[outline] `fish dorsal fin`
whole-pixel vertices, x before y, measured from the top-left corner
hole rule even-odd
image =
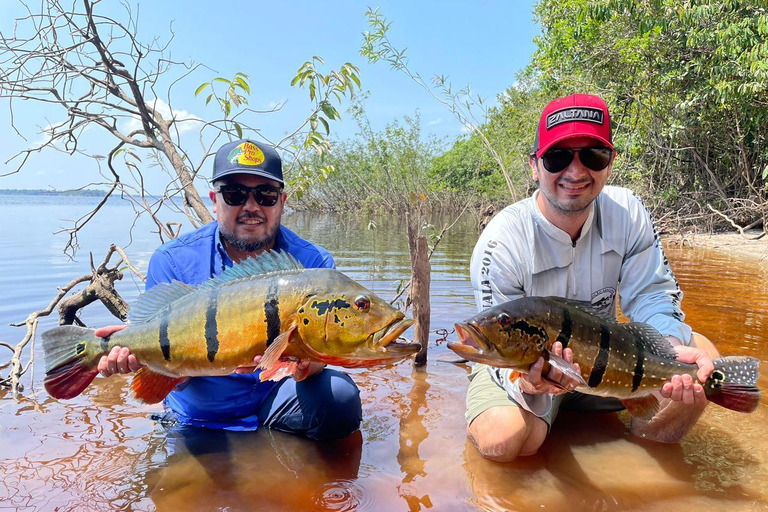
[[[175,301],[195,291],[197,287],[177,281],[169,283],[159,283],[149,290],[140,295],[129,311],[129,323],[136,324],[146,323],[156,316],[159,312]]]
[[[266,251],[261,254],[254,257],[249,258],[226,269],[221,273],[205,281],[199,285],[199,289],[214,288],[236,281],[269,276],[279,274],[294,274],[303,270],[304,266],[295,258],[290,254],[286,252],[276,251]]]
[[[608,311],[594,307],[590,302],[558,297],[547,297],[550,301],[556,302],[562,305],[572,307],[588,314],[596,316],[605,321],[609,322],[616,323],[616,318]]]
[[[649,324],[632,322],[634,323],[621,324],[622,328],[626,329],[636,335],[636,339],[652,354],[668,359],[675,360],[677,355],[671,343],[657,330]]]

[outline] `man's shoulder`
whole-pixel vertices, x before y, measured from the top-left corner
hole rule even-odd
[[[501,230],[503,231],[520,227],[527,223],[532,223],[535,219],[536,207],[534,197],[529,197],[507,206],[498,213],[489,223],[486,229],[491,228],[491,233],[495,230]]]
[[[628,209],[635,208],[642,205],[642,200],[635,192],[628,188],[617,186],[605,186],[602,192],[598,198],[599,204],[603,207]]]
[[[178,237],[163,244],[156,250],[159,252],[172,253],[183,252],[187,250],[198,250],[203,245],[208,245],[212,244],[214,239],[217,226],[217,223],[214,221],[195,230],[178,236]]]
[[[306,268],[321,267],[331,267],[335,266],[333,258],[329,252],[322,246],[304,239],[285,226],[281,225],[280,230],[282,241],[280,248],[288,252],[303,264]]]

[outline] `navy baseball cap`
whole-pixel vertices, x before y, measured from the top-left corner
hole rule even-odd
[[[272,147],[265,144],[246,139],[227,143],[218,150],[215,155],[211,182],[232,174],[250,174],[272,179],[284,185],[281,159],[276,150]]]

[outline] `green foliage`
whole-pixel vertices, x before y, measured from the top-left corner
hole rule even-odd
[[[249,76],[241,72],[237,72],[231,80],[221,77],[217,77],[210,81],[202,84],[195,90],[195,98],[210,88],[210,91],[205,101],[207,106],[213,99],[219,104],[225,120],[229,118],[232,112],[232,107],[240,107],[248,104],[248,98],[244,95],[250,95],[250,82]],[[233,120],[228,123],[235,132],[238,139],[243,138],[243,128],[241,124]],[[227,88],[222,92],[216,90],[216,83],[224,84]]]
[[[333,101],[340,105],[345,97],[354,98],[356,87],[359,91],[361,83],[359,76],[360,70],[348,61],[338,71],[334,70],[324,75],[316,66],[324,64],[323,58],[315,56],[300,67],[290,85],[308,89],[310,99],[314,104],[314,110],[297,132],[302,134],[302,142],[292,145],[299,168],[290,173],[289,184],[296,200],[300,200],[313,184],[322,183],[336,173],[334,164],[323,164],[322,159],[331,148],[329,139],[330,131],[329,121],[342,119]],[[313,165],[307,165],[303,156],[307,151],[314,151]]]
[[[435,204],[440,199],[432,194],[438,188],[430,175],[433,159],[443,151],[443,144],[434,138],[423,140],[418,112],[413,118],[405,117],[402,123],[397,121],[388,124],[382,132],[374,131],[366,117],[361,103],[357,102],[349,109],[359,126],[359,131],[355,138],[335,144],[332,152],[324,155],[314,154],[301,163],[309,176],[316,176],[322,167],[331,167],[333,171],[323,175],[323,179],[306,183],[303,196],[291,199],[296,207],[333,211],[401,211],[402,207],[412,202],[425,201]]]

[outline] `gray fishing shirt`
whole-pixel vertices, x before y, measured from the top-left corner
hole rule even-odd
[[[492,219],[481,235],[474,249],[470,265],[470,277],[479,311],[503,302],[526,296],[555,296],[589,302],[596,308],[615,317],[617,310],[617,293],[622,311],[631,321],[650,324],[663,335],[676,337],[686,344],[690,343],[691,329],[685,322],[681,306],[682,294],[663,251],[657,230],[649,213],[638,196],[626,188],[606,186],[590,207],[589,215],[576,242],[565,232],[548,221],[541,212],[536,202],[538,191],[531,197],[508,206]],[[513,394],[515,386],[507,392]]]

